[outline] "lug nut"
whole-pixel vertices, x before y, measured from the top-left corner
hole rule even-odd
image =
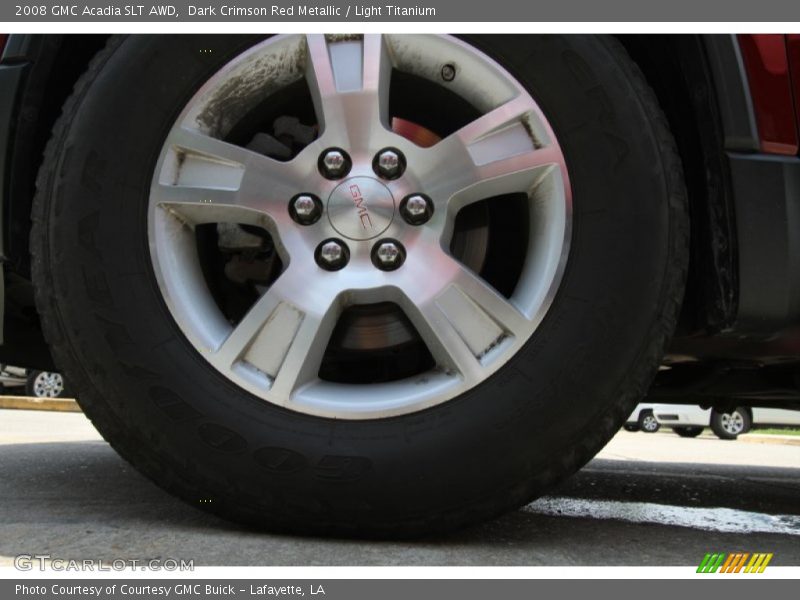
[[[422,194],[411,194],[403,199],[398,207],[401,215],[406,222],[412,225],[420,225],[425,223],[431,218],[434,209],[432,201],[426,196]]]
[[[373,161],[373,169],[376,174],[385,179],[393,180],[399,178],[403,173],[406,167],[406,163],[405,158],[401,152],[394,148],[386,148],[377,153]]]
[[[315,258],[319,266],[324,269],[330,271],[336,271],[344,267],[349,262],[349,249],[345,243],[337,239],[328,239],[320,243],[315,252]]]
[[[392,239],[382,239],[374,245],[371,255],[372,262],[378,268],[385,271],[392,271],[400,267],[406,259],[406,253],[405,249],[401,243]]]
[[[310,225],[318,221],[321,216],[323,208],[322,202],[318,197],[311,194],[299,194],[292,198],[289,204],[289,212],[292,219],[296,222],[302,225]]]
[[[322,153],[318,162],[318,167],[321,173],[325,178],[333,180],[345,177],[350,171],[352,164],[350,157],[344,150],[337,148],[329,148]]]

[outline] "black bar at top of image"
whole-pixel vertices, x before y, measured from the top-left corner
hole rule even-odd
[[[265,2],[257,0],[168,0],[162,3],[136,1],[88,0],[79,3],[68,0],[13,0],[0,4],[0,21],[9,22],[273,22],[503,22],[783,22],[800,21],[800,2],[793,0],[672,0],[561,0],[554,2],[547,0],[381,0],[350,3],[346,0],[322,0],[318,2],[293,2],[289,0],[273,0]]]

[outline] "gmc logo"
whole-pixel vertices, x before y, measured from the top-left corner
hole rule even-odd
[[[373,226],[365,201],[361,193],[359,186],[355,184],[349,186],[350,191],[355,205],[356,207],[358,216],[363,228],[367,230],[367,227],[372,228]]]

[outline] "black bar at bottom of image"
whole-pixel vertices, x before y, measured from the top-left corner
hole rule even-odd
[[[777,597],[792,597],[796,591],[796,581],[785,579],[767,579],[756,576],[721,576],[717,574],[689,579],[657,580],[574,579],[568,580],[538,579],[468,580],[450,579],[317,579],[265,579],[237,580],[99,579],[95,580],[55,579],[0,580],[0,599],[29,599],[76,600],[90,598],[124,600],[143,598],[189,598],[196,600],[223,598],[253,599],[260,598],[285,600],[295,598],[322,600],[490,600],[543,599],[561,596],[590,598],[618,597],[639,598],[644,592],[649,600],[673,600],[678,593],[683,600],[691,598],[707,598],[709,593],[724,594],[725,600],[751,599],[754,593],[773,594]]]

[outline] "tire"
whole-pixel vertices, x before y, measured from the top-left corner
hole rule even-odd
[[[639,430],[648,433],[655,433],[659,431],[660,425],[653,414],[652,410],[643,410],[640,414],[638,422],[638,426]]]
[[[672,427],[673,432],[681,437],[688,438],[694,438],[699,436],[703,432],[704,428],[699,426],[682,426],[678,427]]]
[[[378,537],[407,537],[451,529],[502,514],[537,498],[590,460],[620,428],[652,381],[674,328],[682,297],[688,260],[688,218],[686,192],[675,144],[652,91],[622,47],[611,38],[587,36],[477,36],[466,40],[467,53],[476,48],[502,65],[534,98],[552,126],[568,166],[574,207],[566,268],[546,314],[524,345],[488,378],[458,396],[429,407],[383,417],[335,419],[276,405],[245,389],[210,364],[164,298],[152,259],[147,217],[155,166],[180,112],[212,75],[259,39],[216,35],[114,37],[78,82],[49,143],[38,178],[31,239],[37,304],[54,359],[75,387],[84,412],[119,453],[159,485],[196,506],[235,521],[275,531]],[[311,286],[327,274],[311,269],[305,281]]]
[[[747,433],[751,427],[751,418],[749,412],[746,408],[739,407],[730,412],[722,412],[712,408],[710,419],[710,427],[717,437],[723,440],[736,440],[739,434]]]
[[[631,432],[637,432],[640,430],[638,425],[634,424],[629,424],[627,423],[623,425],[623,429],[626,431]]]
[[[28,371],[25,389],[26,395],[41,398],[54,398],[67,397],[69,394],[63,377],[60,373],[34,370]]]

